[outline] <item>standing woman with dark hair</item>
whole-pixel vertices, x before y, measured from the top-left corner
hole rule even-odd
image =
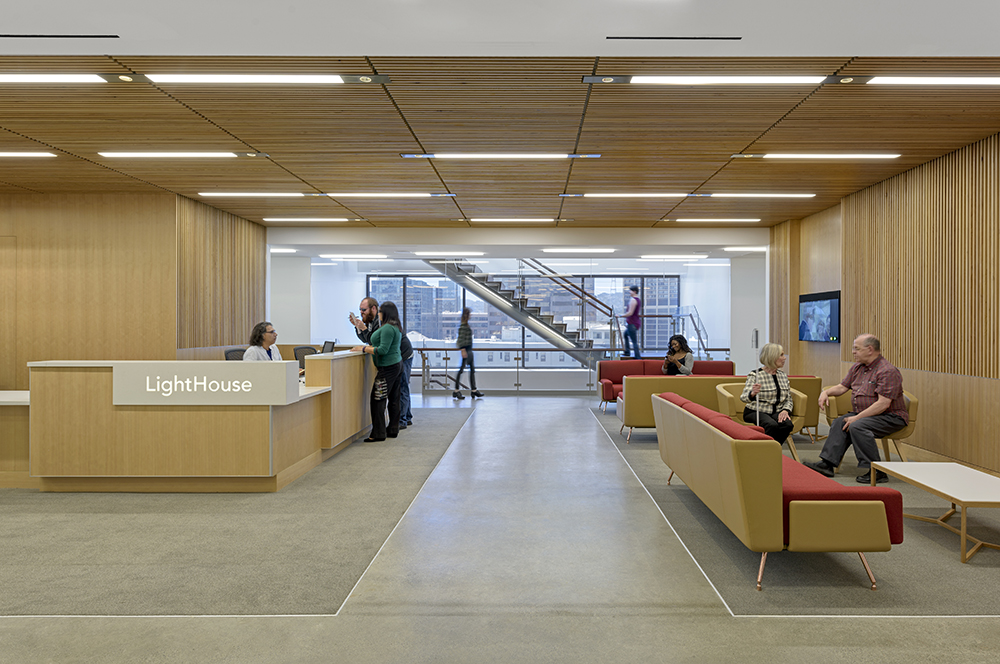
[[[452,397],[460,400],[465,398],[460,391],[460,378],[466,365],[469,365],[470,379],[470,385],[472,389],[471,396],[478,399],[484,396],[476,387],[474,357],[472,348],[473,340],[473,335],[469,321],[471,314],[470,308],[465,307],[462,312],[456,345],[460,350],[462,357],[462,362],[455,380],[455,390]]]
[[[402,332],[397,306],[391,302],[384,302],[378,310],[380,325],[370,336],[370,345],[356,346],[351,350],[373,355],[373,361],[377,371],[370,398],[372,430],[365,442],[376,442],[397,437],[399,422],[399,399],[401,364],[400,348]],[[386,416],[387,404],[388,406],[388,430]]]

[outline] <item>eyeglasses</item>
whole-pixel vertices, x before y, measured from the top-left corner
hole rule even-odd
[[[265,334],[277,334],[277,330],[276,329],[273,329],[269,330],[265,330]]]
[[[364,313],[370,310],[369,309],[368,307],[361,307],[360,310],[363,314]]]

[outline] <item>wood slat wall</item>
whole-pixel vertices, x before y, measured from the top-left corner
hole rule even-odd
[[[903,371],[905,387],[921,399],[921,416],[911,443],[925,450],[995,471],[1000,470],[1000,447],[997,443],[995,405],[1000,385],[1000,351],[997,347],[995,329],[1000,316],[1000,135],[994,135],[843,199],[843,282],[842,327],[845,339],[858,330],[870,332],[881,338],[886,356]],[[849,344],[842,344],[842,368],[851,361]]]
[[[15,309],[16,277],[16,237],[10,236],[4,237],[0,232],[0,311],[8,331],[8,347],[16,347],[16,313]],[[0,359],[0,390],[10,390],[15,389],[16,379],[16,358],[14,354],[6,351]]]
[[[9,325],[8,348],[15,361],[14,385],[7,378],[0,389],[28,389],[27,362],[56,359],[172,359],[175,352],[176,307],[175,204],[173,194],[9,194],[0,196],[0,216],[16,240],[15,292],[2,309]]]
[[[259,225],[192,200],[177,196],[177,316],[176,335],[177,349],[245,344],[253,325],[264,319],[265,305],[266,256],[266,229]]]

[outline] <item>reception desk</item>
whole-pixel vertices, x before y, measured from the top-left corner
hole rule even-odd
[[[370,358],[350,351],[319,355],[308,365],[305,385],[298,380],[298,362],[149,361],[59,361],[30,363],[29,473],[45,491],[224,492],[277,491],[355,441],[364,438],[370,429],[367,397],[375,374]]]

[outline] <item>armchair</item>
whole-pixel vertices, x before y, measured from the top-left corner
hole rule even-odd
[[[890,446],[894,448],[897,455],[904,462],[908,460],[897,441],[903,440],[911,436],[917,420],[919,401],[913,394],[903,389],[903,397],[909,416],[909,421],[906,427],[885,437],[880,440],[886,461],[891,461]],[[826,415],[827,423],[831,424],[837,417],[852,411],[851,390],[847,392],[836,397],[830,397],[826,408]],[[828,386],[823,389],[828,389],[835,386]]]

